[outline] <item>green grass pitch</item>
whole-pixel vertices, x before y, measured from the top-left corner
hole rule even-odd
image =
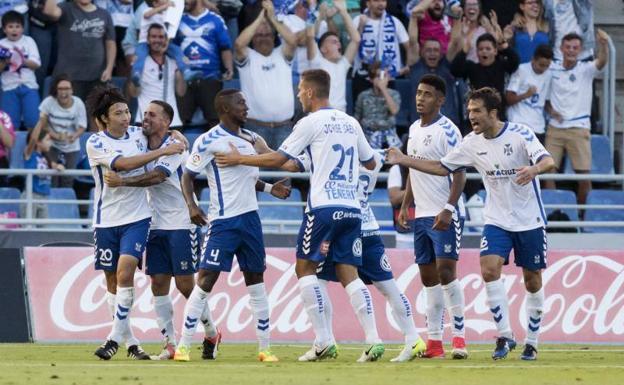
[[[540,347],[539,360],[535,362],[524,362],[519,359],[520,350],[513,351],[506,360],[495,362],[489,357],[494,344],[469,346],[470,356],[468,360],[435,360],[417,359],[411,362],[396,364],[388,361],[399,353],[399,345],[388,345],[382,361],[363,364],[356,363],[363,345],[340,344],[338,359],[321,362],[302,363],[296,362],[297,357],[308,349],[308,345],[275,345],[272,350],[281,359],[279,363],[264,364],[257,361],[255,344],[225,344],[221,346],[217,361],[203,361],[197,343],[193,348],[190,363],[166,361],[135,361],[127,358],[123,349],[109,362],[101,361],[92,356],[97,344],[0,344],[0,385],[40,385],[45,384],[66,385],[168,385],[293,384],[297,385],[314,384],[383,385],[406,384],[420,385],[429,384],[441,385],[452,384],[493,384],[497,385],[514,384],[530,385],[549,384],[593,384],[604,385],[624,383],[624,346],[584,345],[545,345]],[[143,347],[151,354],[157,354],[160,349],[158,345],[148,344]]]

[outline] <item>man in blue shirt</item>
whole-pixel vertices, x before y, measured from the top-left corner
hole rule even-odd
[[[209,127],[216,125],[219,120],[213,105],[215,96],[223,87],[222,80],[231,80],[233,73],[233,64],[230,38],[224,20],[217,14],[207,9],[202,0],[185,0],[185,12],[182,18],[176,39],[176,43],[182,48],[186,60],[192,70],[201,72],[201,76],[187,83],[187,91],[185,95],[178,98],[178,109],[183,124],[189,124],[197,107],[201,109]],[[225,69],[225,74],[221,73],[222,64]]]

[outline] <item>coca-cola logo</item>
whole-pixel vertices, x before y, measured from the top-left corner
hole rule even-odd
[[[622,257],[622,252],[607,252],[584,254],[571,254],[556,251],[549,254],[551,266],[542,273],[545,290],[545,317],[541,328],[542,340],[611,341],[624,335],[624,265],[616,261]],[[111,318],[105,298],[106,286],[103,273],[93,270],[92,249],[47,249],[29,248],[26,252],[27,276],[31,302],[36,340],[90,340],[103,338],[111,328]],[[299,340],[312,338],[311,325],[301,303],[294,270],[294,249],[268,249],[265,278],[271,311],[271,326],[273,338],[281,340]],[[211,294],[209,302],[215,321],[231,340],[254,340],[255,332],[248,294],[238,265],[234,264],[233,272],[223,275]],[[462,250],[458,271],[466,300],[466,333],[469,340],[488,340],[497,332],[488,307],[484,283],[479,273],[478,250]],[[386,251],[391,261],[396,281],[412,303],[416,322],[421,332],[425,330],[424,316],[427,302],[411,252],[391,249]],[[131,323],[138,338],[156,340],[160,338],[154,315],[149,277],[138,271],[135,276],[135,300],[131,315]],[[509,300],[512,325],[517,334],[522,335],[526,325],[524,284],[521,269],[509,266],[504,277]],[[357,340],[362,339],[362,331],[351,326],[357,323],[347,297],[339,284],[334,284],[329,287],[336,314],[334,328],[338,339]],[[388,304],[376,290],[371,289],[376,309],[378,326],[381,336],[389,341],[402,339]],[[176,316],[175,325],[179,327],[185,300],[176,290],[171,290]]]

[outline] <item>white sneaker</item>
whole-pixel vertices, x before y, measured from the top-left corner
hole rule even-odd
[[[361,363],[364,362],[369,362],[376,361],[382,357],[385,351],[385,346],[381,343],[376,343],[378,344],[373,344],[368,347],[370,348],[365,349],[360,357],[357,361]]]
[[[175,354],[176,348],[176,346],[166,341],[164,346],[162,350],[159,355],[151,356],[149,357],[153,360],[169,360],[173,359]]]
[[[422,356],[422,355],[426,349],[426,345],[424,341],[419,337],[415,344],[411,346],[409,344],[404,347],[400,354],[396,357],[390,360],[392,362],[405,362],[410,361],[418,357]]]
[[[335,344],[330,344],[319,350],[316,346],[314,346],[304,354],[298,358],[298,361],[303,362],[310,362],[322,360],[330,358],[337,358],[338,354],[337,348]]]

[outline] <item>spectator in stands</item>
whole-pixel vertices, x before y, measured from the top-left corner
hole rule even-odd
[[[122,41],[125,35],[127,29],[134,15],[133,0],[94,0],[94,4],[98,7],[107,11],[111,16],[115,30],[116,44],[116,56],[114,70],[116,76],[121,76],[126,77],[129,71],[129,67],[124,59],[124,56],[122,46]]]
[[[24,35],[24,20],[23,15],[15,11],[8,11],[1,17],[3,33],[7,36],[0,40],[0,51],[4,51],[5,55],[0,58],[0,66],[2,91],[2,100],[1,107],[11,118],[14,127],[19,129],[23,123],[27,129],[32,129],[37,122],[37,107],[40,101],[36,77],[34,72],[40,65],[39,53],[35,42],[31,37]]]
[[[243,1],[239,0],[215,0],[213,3],[209,0],[203,0],[205,6],[209,7],[211,11],[219,13],[224,20],[227,27],[231,42],[235,41],[239,33],[238,17],[243,6]],[[214,10],[211,8],[214,2],[216,6]]]
[[[563,37],[571,33],[575,33],[581,36],[583,40],[583,50],[579,55],[579,60],[585,60],[593,57],[595,44],[594,33],[593,0],[544,0],[544,18],[548,21],[549,27],[550,39],[555,55],[555,60],[564,60],[564,54],[561,50]]]
[[[470,41],[470,49],[467,55],[467,60],[474,62],[478,62],[478,58],[476,46],[476,42],[479,37],[485,33],[494,33],[491,24],[490,19],[482,13],[481,3],[480,0],[465,0],[463,11],[463,16],[459,24],[459,28],[453,28],[451,43],[457,45],[460,50],[466,40]]]
[[[446,54],[449,45],[451,41],[451,36],[452,28],[455,23],[454,19],[445,13],[446,2],[443,0],[422,0],[416,6],[412,8],[410,14],[414,15],[418,18],[419,40],[419,44],[423,45],[426,39],[434,39],[439,41],[441,45],[443,55]],[[454,17],[460,16],[461,12],[456,4],[454,4]]]
[[[138,43],[138,38],[142,17],[145,11],[149,7],[145,1],[141,1],[139,5],[134,12],[134,14],[126,30],[125,34],[121,43],[127,67],[131,67],[136,59],[136,50]]]
[[[460,111],[459,96],[457,92],[456,81],[450,70],[450,64],[458,50],[452,48],[447,51],[446,55],[442,55],[442,49],[441,44],[438,40],[431,38],[426,39],[421,47],[418,37],[419,33],[418,27],[417,16],[413,13],[408,28],[410,48],[408,58],[408,64],[410,67],[410,113],[409,118],[411,122],[417,120],[419,116],[416,110],[415,100],[416,90],[421,78],[426,74],[434,74],[439,76],[446,81],[446,97],[441,112],[459,126],[460,120]]]
[[[331,106],[344,112],[347,108],[346,91],[346,80],[349,69],[353,63],[360,41],[360,36],[349,15],[344,1],[334,1],[334,7],[344,20],[344,24],[349,36],[349,43],[345,50],[343,55],[341,51],[341,40],[337,33],[330,31],[325,32],[320,38],[318,44],[315,39],[315,25],[310,23],[307,29],[307,59],[310,59],[310,68],[319,68],[328,72],[331,80],[329,101]],[[325,4],[320,5],[320,14],[316,24],[317,25],[327,17]]]
[[[292,130],[292,118],[294,114],[294,98],[291,63],[296,45],[296,37],[288,28],[276,19],[275,10],[272,2],[268,0],[262,0],[263,8],[253,23],[243,30],[235,42],[235,62],[239,72],[242,91],[245,95],[249,105],[248,118],[244,127],[257,133],[265,139],[270,148],[276,149]],[[285,40],[280,46],[275,47],[275,40],[274,30]],[[251,43],[253,48],[247,47]]]
[[[322,0],[318,2],[327,9],[327,13],[326,17],[328,30],[334,32],[338,35],[343,46],[347,46],[350,41],[350,36],[346,27],[345,20],[340,14],[334,5],[336,2],[332,0]],[[343,2],[351,20],[361,14],[361,7],[360,0],[344,0]],[[326,32],[321,27],[320,34]],[[398,7],[400,12],[401,5],[399,5]],[[395,14],[394,16],[398,17],[400,16]]]
[[[549,95],[546,104],[546,110],[550,116],[546,137],[546,148],[553,158],[556,166],[561,169],[561,163],[563,156],[567,153],[575,172],[581,174],[588,174],[591,169],[591,145],[590,122],[593,80],[606,64],[608,60],[608,34],[602,30],[597,29],[597,38],[599,48],[596,59],[592,61],[580,61],[580,55],[583,50],[583,39],[579,34],[571,33],[563,37],[560,49],[563,54],[563,62],[555,61],[552,67],[552,78]],[[584,204],[591,189],[591,180],[583,180],[578,183],[577,199],[580,204]],[[546,181],[545,188],[555,188],[554,181]]]
[[[37,125],[27,136],[27,144],[24,150],[24,168],[29,169],[43,170],[54,169],[61,171],[65,169],[63,165],[50,160],[49,155],[49,151],[52,145],[50,135],[43,130],[41,125]],[[46,199],[50,196],[51,179],[50,175],[34,175],[32,186],[32,199]],[[48,218],[48,213],[46,203],[33,203],[32,218]],[[23,202],[20,206],[20,215],[23,219],[27,217],[27,204]],[[21,196],[22,200],[27,198],[27,191],[24,191]]]
[[[471,62],[466,59],[467,52],[469,52],[471,43],[469,40],[465,40],[463,49],[455,58],[451,64],[451,72],[455,77],[469,80],[472,89],[478,89],[484,87],[492,87],[504,95],[505,77],[511,74],[517,70],[519,63],[518,55],[509,47],[507,42],[503,40],[502,32],[498,26],[497,38],[489,33],[483,34],[477,39],[478,63]],[[504,117],[503,111],[500,112]]]
[[[88,93],[97,85],[111,80],[116,54],[115,29],[110,14],[105,10],[96,7],[91,0],[79,0],[64,2],[57,4],[55,0],[47,0],[44,7],[43,13],[58,21],[58,57],[54,72],[55,75],[66,73],[71,77],[75,95],[84,100]]]
[[[357,28],[361,36],[359,51],[354,63],[354,73],[352,86],[354,100],[356,100],[360,92],[371,87],[367,79],[372,79],[367,72],[367,67],[376,61],[382,62],[382,69],[386,70],[391,77],[395,78],[407,74],[409,68],[405,66],[401,56],[400,45],[407,51],[409,47],[409,37],[403,24],[395,17],[386,12],[387,0],[366,0],[367,9],[352,21]]]
[[[302,72],[308,69],[309,65],[307,56],[306,41],[306,24],[310,15],[310,23],[314,23],[312,12],[308,11],[307,3],[304,4],[304,0],[296,0],[293,13],[285,15],[279,20],[295,35],[297,46],[295,50],[292,62],[292,72],[297,80]]]
[[[70,78],[64,73],[53,78],[50,90],[50,95],[45,98],[39,107],[39,120],[36,127],[44,133],[48,133],[52,142],[49,152],[50,159],[59,164],[63,165],[68,169],[75,169],[79,160],[80,148],[80,137],[85,132],[87,125],[87,116],[85,106],[82,100],[73,95],[73,90]],[[73,176],[53,177],[53,186],[58,187],[73,187]]]
[[[147,42],[149,50],[148,55],[145,61],[139,82],[140,86],[136,86],[133,81],[128,81],[128,92],[130,96],[138,98],[138,109],[136,115],[136,123],[142,120],[143,114],[149,103],[154,100],[162,100],[171,105],[174,109],[174,116],[171,123],[171,127],[178,127],[182,126],[176,102],[176,96],[183,96],[186,91],[186,83],[177,66],[176,61],[166,55],[168,43],[168,40],[164,26],[157,24],[151,24],[147,31]]]
[[[399,92],[393,89],[388,87],[390,76],[387,70],[383,69],[380,62],[375,62],[369,66],[368,71],[371,77],[370,81],[372,87],[360,93],[356,101],[355,107],[354,116],[360,123],[367,138],[370,144],[373,149],[380,149],[390,147],[400,147],[402,143],[397,134],[396,127],[396,116],[399,111],[401,100]]]
[[[489,15],[493,10],[499,17],[497,23],[502,27],[510,24],[514,16],[518,9],[518,0],[481,0],[483,13]]]
[[[10,168],[10,151],[14,144],[15,138],[15,134],[12,122],[10,116],[3,111],[0,111],[0,168],[5,169]],[[6,187],[8,184],[8,178],[4,175],[0,175],[0,187]]]
[[[41,65],[35,72],[37,82],[41,87],[44,83],[44,79],[51,73],[56,60],[57,42],[57,28],[56,23],[48,16],[43,13],[43,8],[46,0],[28,0],[28,4],[29,10],[28,14],[29,26],[29,34],[36,43],[40,55]]]
[[[511,77],[507,87],[505,96],[508,106],[507,115],[509,121],[526,124],[531,127],[542,144],[545,144],[545,130],[544,107],[550,88],[552,73],[549,69],[553,58],[553,52],[549,45],[544,44],[537,47],[533,55],[532,62],[521,64],[518,69]]]
[[[538,46],[545,44],[550,45],[549,34],[549,26],[543,16],[544,11],[543,8],[542,0],[520,0],[519,5],[519,12],[515,14],[513,21],[504,28],[504,38],[509,42],[520,58],[520,63],[526,63],[532,60],[534,52]]]
[[[217,14],[206,8],[203,0],[185,0],[185,12],[182,18],[176,41],[182,48],[185,59],[192,70],[200,74],[197,78],[187,82],[187,92],[177,100],[181,121],[186,125],[190,124],[196,109],[200,108],[210,128],[218,123],[218,117],[214,107],[214,100],[216,95],[223,87],[223,80],[231,80],[233,73],[232,44],[224,20]],[[221,73],[222,65],[225,69],[225,73]]]

